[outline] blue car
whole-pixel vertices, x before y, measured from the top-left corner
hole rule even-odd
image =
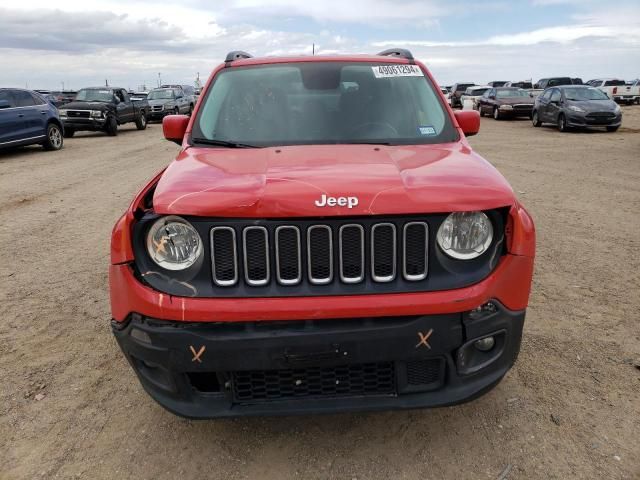
[[[36,144],[42,145],[45,150],[60,150],[63,146],[63,126],[56,107],[47,101],[38,93],[22,89],[0,88],[0,149]]]

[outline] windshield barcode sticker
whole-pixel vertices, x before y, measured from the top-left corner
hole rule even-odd
[[[371,67],[376,78],[405,77],[424,76],[422,71],[418,66],[414,65],[380,65]]]

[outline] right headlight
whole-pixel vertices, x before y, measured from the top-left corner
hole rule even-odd
[[[178,216],[167,216],[159,219],[152,225],[147,235],[147,250],[152,260],[162,268],[173,271],[184,270],[192,266],[203,254],[202,242],[199,234],[189,222]]]
[[[482,212],[457,212],[449,215],[440,226],[437,233],[437,242],[440,248],[449,256],[455,259],[466,260],[477,258],[485,252],[491,244],[493,237],[493,227],[491,222],[487,215]]]

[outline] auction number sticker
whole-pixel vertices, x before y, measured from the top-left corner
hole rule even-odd
[[[425,76],[422,71],[417,65],[380,65],[371,67],[376,78],[405,77]]]

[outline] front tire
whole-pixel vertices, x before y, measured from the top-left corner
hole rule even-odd
[[[483,117],[484,115],[482,108],[482,107],[479,103],[478,105],[478,110],[480,117]]]
[[[493,112],[493,118],[496,120],[500,120],[501,118],[501,116],[498,108],[496,107],[494,107]]]
[[[535,109],[532,113],[532,123],[534,127],[539,127],[543,124],[542,123],[539,119],[538,113]]]
[[[118,132],[117,123],[116,118],[112,116],[107,119],[107,124],[105,128],[107,135],[112,136],[117,136]]]
[[[606,129],[607,132],[616,132],[619,128],[619,126],[607,126]]]
[[[565,115],[561,113],[558,117],[557,123],[557,127],[560,132],[566,132],[568,129]]]
[[[135,123],[138,130],[145,130],[147,127],[147,123],[146,114],[143,112],[141,112],[139,117],[136,119]]]
[[[179,109],[178,107],[175,107],[173,113],[174,115],[178,115],[180,114]]]
[[[190,117],[192,114],[194,109],[194,105],[192,104],[190,104],[188,114]]]
[[[76,133],[74,129],[68,128],[67,127],[64,131],[64,137],[67,138],[72,138],[75,134]]]
[[[63,146],[64,141],[62,131],[58,125],[54,123],[49,123],[47,127],[46,139],[43,145],[43,149],[50,151],[60,150]]]

